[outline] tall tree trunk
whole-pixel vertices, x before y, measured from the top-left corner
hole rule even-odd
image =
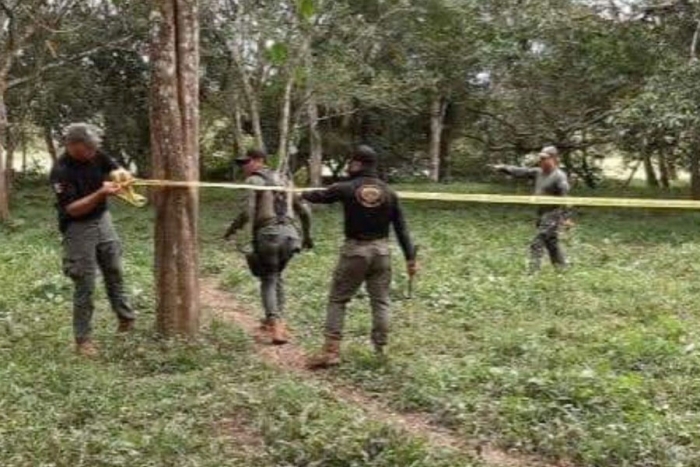
[[[700,154],[694,149],[691,153],[691,162],[690,166],[691,176],[691,195],[692,199],[696,200],[700,200]]]
[[[658,155],[658,159],[660,176],[660,180],[661,186],[665,189],[670,189],[670,174],[667,162],[667,155],[663,150],[659,150]]]
[[[290,169],[289,158],[290,126],[292,93],[294,81],[293,73],[290,69],[285,87],[279,123],[279,140],[277,153],[278,157],[279,169],[285,172]]]
[[[11,131],[7,133],[6,144],[6,151],[5,174],[6,182],[5,180],[5,185],[8,198],[12,197],[12,191],[14,182],[15,166],[16,142]]]
[[[456,134],[454,130],[456,122],[457,111],[456,104],[446,103],[444,117],[443,131],[441,136],[440,159],[440,180],[449,180],[452,176],[452,165],[451,154],[452,144],[455,138]]]
[[[666,161],[668,169],[669,177],[671,181],[678,181],[679,177],[678,176],[678,172],[676,162],[675,155],[672,151],[669,155],[667,155]]]
[[[48,126],[44,126],[43,133],[44,139],[47,149],[52,161],[56,163],[57,157],[57,151],[55,143],[53,136],[51,127],[47,125]]]
[[[309,98],[308,107],[309,129],[310,152],[309,169],[310,182],[311,186],[317,187],[322,185],[323,159],[323,147],[321,134],[319,130],[319,114],[317,102],[315,97],[312,93]]]
[[[643,161],[641,158],[634,166],[628,178],[623,186],[626,188],[629,187],[641,165],[642,165]]]
[[[27,157],[28,147],[27,140],[28,140],[26,132],[23,131],[22,134],[22,173],[26,174],[28,170],[28,161]]]
[[[182,181],[198,181],[199,91],[198,75],[199,69],[199,48],[198,5],[196,0],[156,0],[155,21],[152,49],[152,75],[151,118],[153,169],[155,178]],[[155,195],[156,214],[155,235],[155,264],[157,315],[156,324],[158,331],[167,336],[182,335],[191,336],[197,333],[199,325],[198,240],[198,192],[196,188],[166,189]]]
[[[651,157],[651,155],[646,149],[643,154],[643,160],[645,171],[647,183],[648,187],[659,187],[659,183],[655,169]]]
[[[265,145],[263,132],[262,127],[260,109],[259,103],[255,97],[250,104],[250,114],[256,147],[262,150],[266,150]]]
[[[242,120],[242,116],[238,100],[234,104],[233,108],[234,125],[233,130],[234,134],[236,155],[239,156],[243,156],[246,151],[244,140],[244,136]]]
[[[6,172],[7,168],[6,149],[6,143],[8,136],[8,130],[9,126],[7,118],[7,114],[4,100],[4,96],[6,87],[4,82],[0,82],[0,222],[8,221],[10,217],[9,200],[9,187],[7,183],[7,179]]]
[[[441,139],[444,125],[445,103],[441,96],[436,94],[431,100],[430,113],[430,143],[429,150],[430,168],[429,175],[431,180],[435,182],[440,182],[440,159]]]

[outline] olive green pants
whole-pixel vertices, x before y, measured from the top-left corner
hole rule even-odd
[[[392,275],[390,249],[387,240],[381,240],[365,242],[348,240],[342,248],[340,258],[334,273],[327,309],[325,332],[327,336],[342,339],[347,305],[357,293],[362,285],[366,284],[372,311],[372,331],[371,338],[374,345],[381,348],[386,345],[388,340],[390,313],[390,288]]]
[[[126,296],[123,278],[120,241],[113,226],[110,214],[107,212],[98,219],[72,222],[65,231],[63,237],[63,271],[74,282],[73,311],[73,323],[75,339],[79,341],[89,338],[91,333],[91,323],[94,310],[93,295],[96,283],[97,271],[101,272],[111,307],[120,320],[134,320],[135,316]]]

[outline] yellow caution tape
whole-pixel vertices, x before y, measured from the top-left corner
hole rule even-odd
[[[475,203],[518,204],[593,207],[613,207],[659,209],[700,209],[700,201],[688,200],[666,199],[618,198],[576,197],[527,196],[517,195],[439,193],[413,192],[399,192],[398,195],[403,199],[434,201],[468,202]]]
[[[116,195],[117,197],[130,204],[136,207],[144,207],[147,203],[147,199],[143,196],[136,193],[133,187],[135,180],[131,173],[123,169],[116,169],[109,174],[112,181],[120,185],[121,189]]]
[[[401,191],[397,193],[400,198],[410,200],[459,202],[501,204],[548,205],[558,206],[640,208],[651,209],[700,209],[700,201],[673,199],[614,198],[582,197],[567,197],[508,195],[488,194],[469,194],[438,192]],[[287,191],[299,193],[324,190],[326,188],[293,188],[262,186],[243,184],[191,181],[147,180],[135,179],[128,182],[128,187],[140,186],[162,188],[217,188],[237,190],[272,191]]]

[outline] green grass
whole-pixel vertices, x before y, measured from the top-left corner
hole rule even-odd
[[[581,465],[700,466],[700,359],[697,304],[700,245],[696,239],[700,214],[683,212],[579,210],[577,228],[566,236],[564,243],[574,267],[564,275],[556,275],[547,268],[539,278],[526,276],[526,250],[535,225],[532,208],[434,203],[408,203],[408,221],[422,250],[422,269],[414,301],[401,300],[407,286],[403,266],[396,254],[395,307],[389,367],[377,367],[370,355],[368,341],[370,322],[366,299],[353,304],[348,315],[345,364],[333,375],[377,394],[399,409],[430,412],[437,420],[470,438],[493,441],[505,448],[514,448],[548,458],[569,460]],[[324,210],[317,215],[317,250],[296,260],[288,273],[293,303],[290,316],[305,346],[319,345],[328,278],[340,239],[339,212]],[[237,272],[229,272],[231,289],[254,298],[252,285]],[[426,190],[495,191],[485,186],[416,187]],[[497,191],[523,192],[525,187],[496,187]],[[627,195],[648,196],[648,192],[629,191]],[[617,195],[608,191],[597,195]]]
[[[369,420],[359,408],[342,404],[323,385],[269,368],[255,355],[249,338],[231,324],[214,321],[197,342],[168,342],[157,339],[153,332],[151,213],[117,204],[114,215],[125,244],[129,287],[140,314],[137,333],[125,339],[114,336],[115,323],[100,293],[96,318],[96,339],[103,352],[97,361],[85,361],[73,355],[70,319],[70,284],[60,273],[60,240],[46,187],[27,187],[15,196],[15,220],[10,226],[0,227],[0,276],[3,282],[0,304],[0,463],[4,467],[67,466],[235,466],[239,467],[298,466],[450,466],[473,465],[471,458],[437,449],[395,431],[379,421]],[[204,270],[207,274],[223,270],[234,255],[223,243],[217,242],[226,212],[213,205],[203,208]]]
[[[526,249],[534,228],[533,208],[437,203],[408,203],[406,215],[421,249],[422,270],[413,300],[405,301],[406,279],[398,253],[395,257],[394,310],[389,364],[379,365],[369,347],[369,314],[365,298],[353,302],[348,315],[343,365],[331,377],[360,387],[401,411],[422,411],[469,439],[488,441],[550,459],[566,459],[584,466],[700,466],[700,316],[697,309],[700,244],[696,239],[700,213],[580,209],[576,227],[563,241],[574,268],[558,276],[547,267],[539,277],[526,277]],[[97,363],[77,360],[70,349],[70,285],[59,273],[59,242],[48,197],[43,188],[24,189],[15,200],[15,226],[0,229],[0,276],[3,280],[0,314],[0,465],[182,465],[463,466],[471,462],[409,440],[364,417],[356,408],[337,403],[320,385],[269,369],[254,356],[248,338],[226,323],[215,323],[196,344],[158,342],[150,331],[153,318],[151,216],[149,212],[119,205],[114,214],[125,243],[127,272],[141,319],[136,337],[123,341],[112,337],[114,322],[101,299],[96,334],[105,354]],[[341,240],[340,212],[333,208],[316,210],[316,249],[295,259],[288,270],[291,321],[299,344],[311,350],[320,345],[327,286]],[[256,287],[234,247],[219,240],[235,208],[230,192],[206,192],[202,208],[202,273],[221,275],[229,289],[257,309]],[[244,449],[227,428],[227,420],[241,420],[263,443],[259,449]],[[527,193],[526,186],[454,185],[417,189]],[[659,196],[632,188],[625,195]]]

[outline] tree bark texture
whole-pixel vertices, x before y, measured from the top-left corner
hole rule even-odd
[[[6,87],[4,83],[0,81],[0,222],[8,221],[10,217],[9,200],[9,188],[7,181],[6,170],[8,169],[7,162],[7,155],[6,144],[8,137],[8,130],[9,124],[7,118],[7,114],[4,99],[4,95]]]
[[[317,187],[322,185],[323,151],[322,137],[319,128],[319,114],[317,102],[312,93],[309,98],[308,107],[309,129],[310,154],[309,165],[309,173],[311,186]]]
[[[285,87],[279,123],[279,140],[277,153],[280,171],[281,170],[285,172],[290,168],[289,158],[290,129],[292,96],[294,81],[293,73],[290,69],[290,74],[285,85]]]
[[[643,160],[645,171],[647,183],[648,187],[659,187],[659,183],[657,175],[651,158],[651,154],[646,151],[643,155]]]
[[[441,96],[436,95],[431,99],[430,114],[430,144],[429,148],[430,168],[429,173],[430,179],[434,182],[440,182],[440,164],[441,140],[443,131],[445,111],[446,108],[445,103]]]
[[[198,105],[199,87],[198,79],[199,59],[198,2],[194,0],[155,0],[152,51],[151,136],[154,178],[182,181],[195,181],[199,179],[199,149],[198,145],[199,123]],[[165,336],[193,336],[199,329],[198,239],[198,192],[196,188],[161,190],[155,197],[156,216],[155,231],[155,269],[157,312],[156,327]]]

